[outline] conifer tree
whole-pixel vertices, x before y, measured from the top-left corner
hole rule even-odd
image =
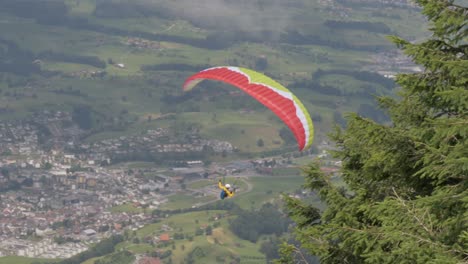
[[[378,98],[380,105],[388,111],[392,121],[390,125],[383,125],[354,114],[348,116],[348,124],[345,130],[338,129],[331,137],[337,144],[336,157],[342,160],[341,174],[347,188],[339,188],[330,181],[330,177],[321,172],[318,164],[311,164],[306,171],[306,188],[317,191],[327,208],[322,212],[298,199],[285,197],[290,215],[296,224],[294,233],[302,248],[319,257],[322,263],[468,263],[468,257],[468,77],[468,8],[455,4],[453,0],[417,0],[430,24],[433,35],[422,43],[411,43],[395,36],[390,39],[418,64],[424,68],[422,73],[399,74],[396,81],[401,88],[397,99],[385,97]],[[294,256],[300,250],[292,245],[284,245],[281,250],[282,256],[278,263],[296,263],[300,256]]]

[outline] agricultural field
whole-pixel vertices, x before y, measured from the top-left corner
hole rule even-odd
[[[45,263],[49,263],[58,262],[59,260],[44,259],[38,258],[31,258],[15,256],[8,256],[6,257],[0,257],[0,263],[5,264],[32,264]]]
[[[249,177],[248,182],[252,184],[252,190],[244,195],[240,195],[232,200],[242,208],[246,209],[253,208],[257,208],[261,207],[264,203],[269,202],[279,202],[281,199],[281,193],[292,193],[296,190],[301,188],[304,183],[304,176],[262,176],[260,177]]]
[[[161,209],[174,210],[176,209],[189,208],[198,204],[209,202],[215,200],[215,196],[211,195],[206,196],[202,197],[193,197],[192,195],[188,195],[183,193],[176,193],[176,194],[169,196],[168,199],[169,201],[161,206]]]

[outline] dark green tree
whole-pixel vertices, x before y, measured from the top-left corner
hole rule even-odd
[[[211,226],[207,226],[205,230],[205,234],[208,235],[212,235],[213,228]]]
[[[85,130],[88,130],[92,128],[92,111],[90,106],[86,105],[76,105],[78,106],[74,106],[72,114],[72,120],[76,123],[77,123],[79,127]]]
[[[9,179],[10,175],[10,172],[8,168],[2,167],[0,171],[1,174],[8,179]]]
[[[257,146],[259,147],[263,147],[264,145],[264,143],[263,138],[262,140],[261,138],[257,140]]]
[[[259,251],[264,254],[268,262],[269,261],[270,261],[279,257],[278,252],[279,239],[277,237],[273,237],[268,240],[262,243]]]
[[[317,192],[327,207],[323,212],[299,200],[285,197],[290,215],[296,223],[295,235],[301,246],[312,254],[320,257],[322,263],[465,263],[468,258],[468,162],[468,66],[467,23],[468,9],[449,0],[418,0],[424,14],[431,24],[432,37],[420,43],[411,43],[397,37],[391,37],[392,41],[425,70],[420,73],[399,74],[396,81],[401,87],[398,99],[383,97],[378,99],[381,106],[389,112],[392,125],[383,125],[354,114],[349,116],[346,130],[339,129],[331,136],[337,145],[336,156],[342,160],[342,177],[346,184],[346,189],[338,187],[331,182],[330,177],[320,172],[318,164],[311,164],[306,173],[306,187]],[[280,250],[282,254],[279,263],[295,263],[300,257],[298,247],[285,244]]]

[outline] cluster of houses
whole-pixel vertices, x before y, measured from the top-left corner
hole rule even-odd
[[[129,46],[138,48],[143,49],[147,49],[160,50],[161,48],[161,46],[159,42],[140,38],[133,37],[129,37],[125,42],[125,44]]]
[[[64,74],[67,76],[76,78],[87,79],[101,78],[107,75],[107,72],[103,70],[92,70],[82,69],[84,70],[75,71],[68,73]]]
[[[24,120],[20,120],[0,122],[0,155],[7,156],[26,156],[28,161],[33,159],[37,159],[38,156],[46,157],[48,154],[40,147],[40,143],[44,144],[47,143],[56,148],[61,149],[65,146],[77,140],[83,133],[72,121],[72,117],[70,113],[61,111],[51,111],[46,110],[36,113],[29,118]],[[64,126],[64,124],[72,124],[69,126]]]
[[[388,51],[382,52],[372,56],[373,61],[372,70],[387,78],[391,79],[395,79],[397,73],[404,71],[405,72],[414,72],[412,73],[422,72],[422,68],[414,63],[408,56],[404,55],[401,51],[397,50]]]
[[[0,123],[0,151],[4,154],[21,154],[26,155],[30,154],[34,151],[37,151],[38,137],[36,131],[33,126],[27,123],[18,122],[14,123],[4,122],[6,123]]]
[[[16,255],[32,257],[52,257],[49,249],[31,241],[31,238],[38,237],[49,239],[60,237],[65,237],[74,241],[98,241],[102,238],[125,229],[136,230],[153,221],[150,211],[168,200],[152,188],[156,187],[165,188],[169,180],[163,175],[158,176],[159,181],[146,180],[142,177],[135,177],[117,170],[104,172],[79,172],[76,177],[73,173],[47,179],[47,184],[22,188],[18,190],[4,193],[0,193],[0,240],[12,242],[7,244],[0,242],[0,252],[5,255]],[[131,213],[123,211],[112,211],[114,207],[126,204],[141,208],[149,208],[148,213]],[[66,246],[56,248],[63,258],[78,252],[68,250]],[[98,179],[90,186],[86,180],[88,176]],[[75,184],[76,181],[82,181],[83,185]]]
[[[52,259],[57,258],[69,258],[75,255],[85,251],[89,248],[87,244],[81,243],[69,243],[59,244],[55,242],[49,238],[44,239],[39,242],[34,242],[25,240],[21,240],[13,238],[10,238],[5,240],[0,241],[0,247],[3,251],[5,255],[15,255],[29,257],[31,258],[36,257]]]
[[[195,134],[191,135],[186,142],[182,143],[172,137],[167,129],[162,128],[147,130],[145,134],[126,136],[112,139],[108,139],[89,144],[80,142],[79,138],[85,133],[74,125],[65,128],[64,123],[69,123],[73,124],[71,115],[66,112],[54,112],[44,111],[34,116],[29,120],[10,122],[0,122],[0,156],[9,157],[15,157],[19,155],[27,158],[22,160],[22,167],[32,166],[38,169],[49,163],[56,162],[63,164],[62,160],[57,160],[56,152],[65,150],[74,154],[62,155],[62,158],[69,159],[72,165],[79,165],[83,163],[91,165],[111,162],[110,157],[114,155],[126,156],[142,150],[152,153],[175,153],[211,151],[217,153],[230,153],[235,149],[229,142],[210,139],[203,139]],[[48,144],[53,146],[53,151],[45,153],[40,146],[40,141],[48,141]],[[5,158],[0,162],[0,166],[16,163],[17,160]],[[48,138],[44,138],[44,134],[49,134]]]

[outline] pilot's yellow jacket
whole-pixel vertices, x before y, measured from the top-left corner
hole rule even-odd
[[[224,190],[228,197],[231,197],[235,194],[233,193],[235,192],[231,191],[222,184],[220,180],[218,183],[218,187],[223,190]]]

